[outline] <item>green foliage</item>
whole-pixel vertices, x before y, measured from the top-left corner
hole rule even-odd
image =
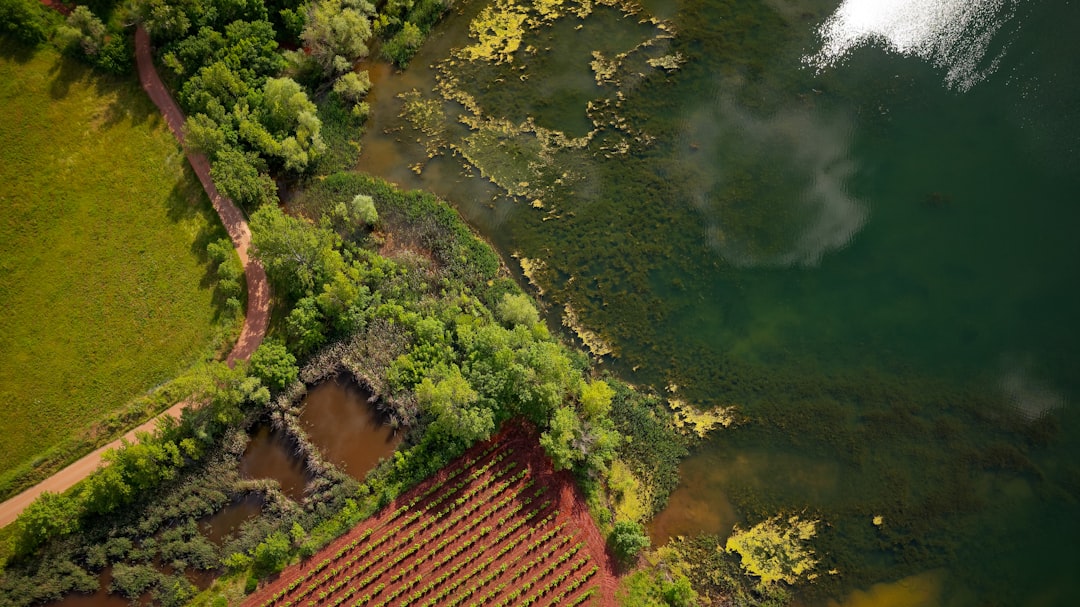
[[[333,84],[333,91],[349,102],[356,104],[363,100],[370,90],[371,86],[370,76],[367,70],[363,70],[359,72],[350,71],[339,77]]]
[[[271,206],[277,200],[276,185],[266,172],[264,163],[255,153],[243,152],[230,148],[221,151],[212,165],[211,175],[218,189],[238,204],[247,209],[256,209],[264,205]]]
[[[295,358],[286,348],[283,344],[272,340],[268,340],[263,342],[251,356],[249,368],[252,375],[259,378],[265,386],[276,392],[283,390],[293,383],[297,381],[299,372]]]
[[[141,596],[158,582],[161,574],[150,565],[130,565],[123,563],[119,563],[114,566],[112,573],[112,581],[110,587],[110,591],[124,596],[133,600]]]
[[[85,55],[92,58],[97,56],[104,45],[106,33],[106,27],[98,17],[93,14],[87,6],[79,5],[67,16],[66,25],[59,29],[58,34],[70,39],[78,46]]]
[[[446,373],[433,382],[431,377],[424,377],[416,389],[417,399],[422,409],[432,415],[437,431],[445,433],[452,438],[470,444],[478,440],[486,440],[495,429],[493,413],[490,409],[475,406],[479,396],[463,376],[458,368],[454,366]]]
[[[268,276],[279,294],[297,300],[304,296],[313,294],[334,276],[343,266],[343,260],[336,248],[338,238],[332,231],[314,226],[302,219],[286,215],[274,205],[267,205],[258,209],[251,217],[250,225],[255,255],[263,262]]]
[[[371,35],[370,15],[374,14],[374,8],[363,0],[316,0],[310,7],[306,26],[301,36],[311,60],[315,62],[324,74],[332,76],[349,71],[354,61],[367,56],[368,52],[367,41]]]
[[[625,437],[618,450],[619,458],[626,463],[635,478],[648,487],[643,493],[650,502],[646,504],[648,516],[657,513],[666,505],[668,497],[679,483],[679,465],[688,453],[684,438],[660,417],[665,409],[659,398],[649,395],[642,395],[623,382],[609,379],[609,384],[614,391],[610,416],[618,432]]]
[[[275,532],[268,537],[255,548],[252,557],[252,573],[260,579],[280,572],[288,562],[290,555],[290,542],[287,534],[280,532]]]
[[[699,604],[697,594],[686,576],[680,573],[663,574],[652,570],[638,570],[622,579],[617,597],[620,605],[627,607],[695,607]]]
[[[597,380],[592,383],[581,383],[579,398],[583,413],[587,419],[606,419],[610,412],[612,399],[615,393],[605,381]]]
[[[558,407],[552,417],[549,430],[541,435],[540,442],[545,451],[552,461],[556,470],[570,469],[575,463],[582,458],[582,454],[575,447],[575,439],[581,435],[581,422],[576,413],[570,407]]]
[[[290,350],[302,356],[312,352],[325,343],[325,319],[314,297],[304,297],[299,300],[296,305],[286,318],[286,333]]]
[[[411,23],[406,21],[400,30],[382,46],[381,53],[383,58],[403,68],[408,64],[414,54],[418,51],[424,40],[425,36],[418,27]]]
[[[632,563],[641,551],[650,545],[650,540],[643,527],[638,522],[621,520],[615,523],[614,528],[609,537],[609,542],[617,558],[624,563]]]
[[[0,0],[0,30],[27,44],[35,44],[45,41],[56,27],[55,23],[58,19],[52,10],[44,6],[36,0]]]
[[[510,327],[521,325],[529,329],[539,323],[539,315],[530,297],[524,294],[512,294],[506,293],[496,308],[496,312],[499,318]]]
[[[16,522],[17,530],[15,541],[15,553],[25,555],[33,553],[40,546],[49,540],[69,534],[78,527],[77,512],[73,506],[72,499],[65,495],[45,492],[20,514]]]

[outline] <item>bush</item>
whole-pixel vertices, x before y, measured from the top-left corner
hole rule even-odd
[[[252,573],[255,578],[261,579],[282,571],[289,560],[290,542],[289,536],[281,532],[275,532],[268,537],[255,548],[252,561]],[[253,578],[249,578],[248,584],[250,585]]]
[[[0,0],[0,31],[6,32],[24,43],[35,44],[45,41],[55,29],[55,21],[60,18],[37,0]]]
[[[275,391],[281,391],[297,380],[299,371],[294,357],[281,342],[267,341],[260,345],[250,359],[249,368],[251,374],[260,379],[265,386]]]
[[[625,564],[630,564],[635,560],[642,549],[646,548],[650,545],[650,541],[642,526],[637,521],[617,521],[609,538],[609,541],[617,557]]]

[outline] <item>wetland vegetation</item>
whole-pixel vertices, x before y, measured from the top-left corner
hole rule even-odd
[[[182,19],[153,2],[162,57],[188,110],[195,146],[213,156],[217,177],[248,203],[255,246],[278,296],[272,339],[236,373],[214,367],[200,389],[209,403],[65,497],[46,498],[22,520],[0,592],[23,605],[97,587],[102,576],[126,596],[200,605],[237,603],[288,562],[314,553],[517,415],[533,420],[555,465],[574,471],[592,515],[630,566],[621,591],[624,605],[692,605],[704,599],[742,605],[814,605],[894,600],[938,606],[1068,604],[1075,593],[1080,428],[1076,416],[1076,244],[1072,231],[1080,123],[1066,69],[1076,42],[1062,30],[1078,10],[1060,1],[1025,7],[1008,1],[939,0],[934,11],[900,0],[886,9],[864,0],[480,1],[457,5],[424,47],[416,42],[435,22],[435,5],[325,1],[304,12],[297,6],[248,6],[239,26],[216,14]],[[340,470],[305,428],[304,394],[339,376],[369,394],[378,418],[401,442],[371,470]],[[268,426],[304,470],[287,494],[241,459],[258,446],[241,430]],[[251,499],[261,508],[218,545],[198,534],[199,522]],[[363,145],[359,166],[403,185],[430,189],[450,200],[512,267],[435,197],[347,171]],[[348,69],[368,52],[372,34],[383,38],[382,54],[410,68],[392,75],[366,60],[367,77]],[[208,590],[195,595],[199,569],[224,573]],[[562,324],[588,353],[563,346],[551,332]],[[278,54],[276,42],[302,41],[312,54]],[[906,22],[923,36],[915,42],[890,38]],[[288,184],[283,209],[276,204],[271,174]],[[335,33],[324,26],[334,12],[351,26]]]

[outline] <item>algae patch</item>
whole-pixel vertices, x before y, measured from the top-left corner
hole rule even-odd
[[[741,565],[746,572],[759,578],[761,585],[770,585],[782,581],[792,586],[802,579],[813,580],[817,575],[812,573],[818,562],[814,552],[807,543],[816,535],[817,520],[801,520],[796,514],[785,519],[780,515],[763,521],[747,530],[742,530],[736,524],[734,533],[727,540],[724,550],[740,554]]]

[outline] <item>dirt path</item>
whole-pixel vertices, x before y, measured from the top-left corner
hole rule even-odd
[[[221,219],[238,253],[244,268],[248,294],[246,315],[240,336],[226,360],[230,368],[239,360],[247,360],[263,340],[268,325],[270,302],[270,291],[265,272],[260,263],[249,256],[251,236],[249,228],[241,212],[232,201],[218,192],[210,176],[209,162],[204,156],[185,151],[189,161]],[[101,464],[104,453],[109,449],[119,447],[122,441],[134,442],[136,432],[147,432],[153,430],[160,419],[166,416],[178,418],[188,403],[180,402],[121,438],[97,449],[33,487],[0,504],[0,528],[8,525],[43,492],[63,492],[92,473]],[[136,32],[136,61],[141,85],[161,112],[170,130],[182,145],[184,116],[165,88],[154,68],[148,34],[140,24]]]
[[[249,256],[251,237],[250,231],[241,211],[232,201],[218,192],[210,176],[210,165],[205,156],[186,151],[190,163],[225,226],[244,267],[248,293],[247,313],[240,337],[227,359],[228,365],[233,366],[236,360],[246,360],[260,344],[266,332],[269,316],[270,293],[264,269],[258,262]],[[161,112],[169,128],[180,143],[184,142],[183,126],[184,122],[183,114],[164,86],[153,65],[149,37],[145,29],[140,24],[135,33],[135,49],[138,73],[142,86]]]

